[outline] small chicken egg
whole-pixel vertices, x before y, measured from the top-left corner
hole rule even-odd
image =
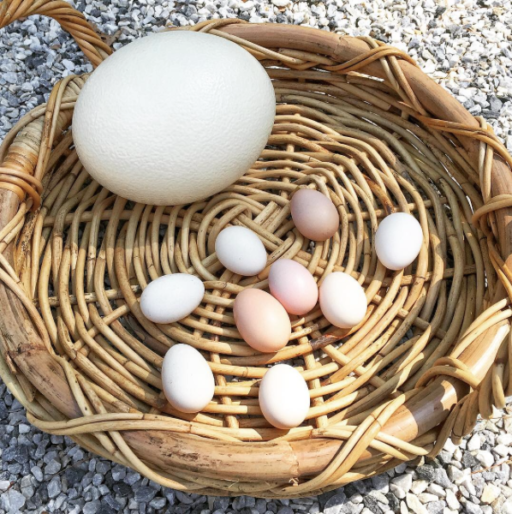
[[[205,289],[201,280],[195,276],[183,273],[175,273],[177,274],[164,275],[149,283],[142,293],[140,300],[140,307],[145,317],[154,323],[163,324],[172,323],[180,320],[188,316],[194,309],[198,307],[202,300],[204,295]]]
[[[240,334],[247,344],[259,351],[265,353],[276,352],[287,345],[291,332],[291,324],[287,313],[283,306],[271,295],[259,289],[248,288],[240,292],[235,299],[233,310],[236,325]]]
[[[364,319],[367,309],[367,303],[364,290],[356,280],[348,274],[343,272],[335,272],[328,275],[321,284],[319,297],[321,310],[326,319],[333,325],[340,328],[351,328],[357,325]]]
[[[311,311],[318,301],[318,287],[312,275],[307,268],[295,261],[288,259],[279,259],[271,265],[269,276],[269,286],[271,293],[283,306],[288,313],[298,315],[303,315]]]
[[[217,237],[215,244],[215,251],[220,262],[229,270],[240,275],[247,276],[253,276],[258,274],[266,267],[267,261],[267,254],[264,245],[256,234],[248,228],[237,226],[231,226],[221,231]]]
[[[311,240],[316,241],[324,241],[330,238],[337,232],[340,222],[338,211],[332,201],[326,196],[318,191],[310,189],[300,189],[293,194],[291,201],[291,215],[296,227],[302,235]]]
[[[259,389],[259,404],[263,414],[267,421],[275,427],[281,429],[290,429],[298,426],[303,422],[307,415],[310,405],[310,397],[308,387],[304,379],[296,369],[286,364],[278,364],[268,370],[261,381]]]
[[[200,411],[213,399],[215,385],[214,376],[207,362],[198,350],[186,344],[176,344],[169,349],[165,355],[162,366],[161,375],[164,394],[171,405],[179,411],[187,413],[195,413]]]
[[[413,262],[418,256],[422,246],[423,240],[423,234],[421,226],[414,216],[402,212],[398,212],[389,215],[382,220],[377,230],[375,238],[375,248],[379,261],[387,268],[391,270],[399,270],[403,269]]]

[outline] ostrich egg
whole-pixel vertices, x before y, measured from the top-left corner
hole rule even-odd
[[[144,37],[123,47],[105,60],[90,76],[79,95],[73,117],[73,133],[75,146],[81,162],[92,177],[109,190],[129,200],[156,205],[179,205],[203,199],[227,187],[243,175],[257,159],[266,144],[273,125],[276,103],[273,87],[265,70],[251,54],[233,42],[218,36],[186,31],[168,31]]]

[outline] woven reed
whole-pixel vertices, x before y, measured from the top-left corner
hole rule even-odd
[[[418,70],[408,55],[368,38],[354,39],[299,27],[261,26],[218,20],[193,27],[239,43],[259,59],[273,80],[278,106],[273,132],[260,159],[240,181],[210,199],[187,206],[157,207],[127,202],[92,181],[74,151],[70,124],[75,101],[87,77],[68,77],[57,84],[48,102],[23,117],[6,138],[0,150],[0,327],[1,343],[0,376],[28,412],[30,422],[49,433],[67,435],[89,450],[130,467],[167,487],[210,494],[285,497],[316,494],[382,472],[402,462],[438,454],[448,436],[457,441],[472,430],[478,414],[487,417],[512,393],[510,320],[511,272],[506,263],[511,248],[508,221],[512,211],[511,159],[484,119],[474,118]],[[242,342],[233,322],[233,298],[245,287],[267,288],[268,267],[258,277],[244,278],[225,271],[216,258],[213,247],[218,232],[230,224],[249,227],[259,235],[269,253],[269,265],[280,257],[291,258],[305,265],[320,283],[327,274],[340,270],[350,273],[364,286],[369,306],[365,322],[349,332],[332,328],[318,309],[292,322],[293,332],[289,345],[275,354],[260,354]],[[161,393],[160,369],[164,352],[176,341],[189,344],[204,352],[216,377],[215,399],[197,416],[174,412]],[[305,424],[287,432],[269,427],[257,403],[258,384],[269,363],[291,361],[308,381],[312,402]],[[197,274],[205,283],[205,300],[186,320],[167,326],[156,326],[143,318],[137,301],[142,289],[157,276],[177,272]],[[391,272],[378,263],[374,250],[374,235],[380,219],[394,211],[412,212],[420,220],[425,237],[418,261],[403,271]],[[39,13],[54,17],[70,32],[96,67],[111,51],[67,2],[5,0],[0,6],[0,28],[23,16]],[[295,229],[289,213],[289,197],[300,187],[314,188],[329,196],[339,211],[342,227],[331,240],[313,246]]]

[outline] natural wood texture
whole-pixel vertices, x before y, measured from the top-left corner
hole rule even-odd
[[[406,54],[366,38],[351,38],[297,26],[244,24],[237,20],[218,20],[194,27],[242,44],[263,63],[274,83],[279,108],[268,148],[244,177],[216,197],[192,205],[161,208],[127,203],[89,179],[72,146],[71,122],[74,103],[87,77],[67,77],[56,86],[47,104],[32,111],[13,128],[0,149],[0,375],[28,411],[31,422],[49,432],[69,435],[85,448],[133,468],[166,486],[212,494],[251,494],[264,497],[285,497],[315,494],[383,471],[403,461],[438,453],[447,437],[457,440],[471,430],[478,413],[489,417],[492,405],[503,408],[505,392],[512,393],[510,320],[511,274],[507,265],[512,249],[510,157],[482,119],[474,119],[455,99],[421,72]],[[232,306],[235,295],[245,287],[267,288],[268,267],[257,278],[236,277],[222,268],[214,253],[215,236],[230,223],[249,227],[259,235],[269,252],[268,266],[283,255],[307,265],[317,281],[336,269],[348,271],[364,285],[370,311],[364,323],[347,333],[332,328],[318,310],[293,321],[294,332],[288,346],[275,354],[260,354],[243,343],[233,323]],[[161,392],[160,367],[165,350],[177,341],[191,344],[203,352],[216,376],[216,398],[197,416],[173,412]],[[258,383],[270,363],[292,361],[310,385],[312,404],[306,423],[288,432],[273,429],[262,417],[257,402]],[[181,323],[158,327],[144,318],[137,303],[141,290],[158,275],[179,271],[196,274],[205,282],[205,302]],[[377,262],[372,239],[380,219],[395,210],[411,212],[421,221],[425,237],[419,259],[403,272],[388,272]],[[313,247],[295,229],[289,215],[289,199],[299,187],[312,187],[330,196],[340,213],[341,229],[331,240]],[[4,1],[0,7],[0,28],[26,14],[46,14],[60,21],[96,66],[111,51],[67,2]]]

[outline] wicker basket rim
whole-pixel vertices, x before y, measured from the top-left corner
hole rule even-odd
[[[292,442],[242,443],[210,440],[200,436],[200,431],[191,423],[181,434],[155,430],[127,430],[122,436],[137,454],[147,456],[147,460],[162,469],[178,465],[201,472],[205,477],[222,478],[227,470],[236,472],[242,481],[274,481],[312,475],[326,468],[344,441],[330,438],[319,438]],[[51,404],[70,419],[82,416],[65,375],[37,335],[38,328],[1,278],[0,292],[5,301],[0,302],[1,335],[3,352],[35,387],[43,392]],[[240,41],[272,49],[285,48],[309,53],[326,55],[336,62],[345,63],[360,60],[364,63],[359,71],[375,77],[384,78],[385,74],[379,59],[367,59],[371,48],[364,40],[298,26],[234,23],[213,25],[209,30],[225,33]],[[428,431],[443,421],[452,407],[467,392],[467,384],[454,376],[439,375],[428,386],[424,394],[416,395],[398,408],[382,431],[403,441],[433,442],[433,435]],[[458,101],[407,59],[395,61],[418,101],[434,116],[461,127],[460,141],[470,156],[478,160],[481,142],[472,135],[479,130],[479,123]],[[65,2],[24,2],[16,9],[16,2],[5,0],[0,7],[0,28],[22,16],[39,13],[54,17],[71,33],[87,56],[96,67],[111,51],[82,17]],[[496,326],[481,335],[480,342],[461,354],[460,359],[477,379],[482,379],[494,361],[504,335],[503,326]],[[512,208],[505,205],[495,212],[503,261],[510,266],[512,250]],[[493,196],[512,195],[512,173],[498,152],[493,155],[492,176]],[[15,219],[19,203],[18,191],[4,187],[0,192],[0,231]],[[33,341],[28,342],[21,352],[8,340],[17,341],[22,326],[33,334]],[[234,487],[233,494],[239,494],[241,489]],[[256,485],[252,494],[259,494]],[[218,493],[213,487],[209,492]],[[373,455],[367,452],[365,458]]]

